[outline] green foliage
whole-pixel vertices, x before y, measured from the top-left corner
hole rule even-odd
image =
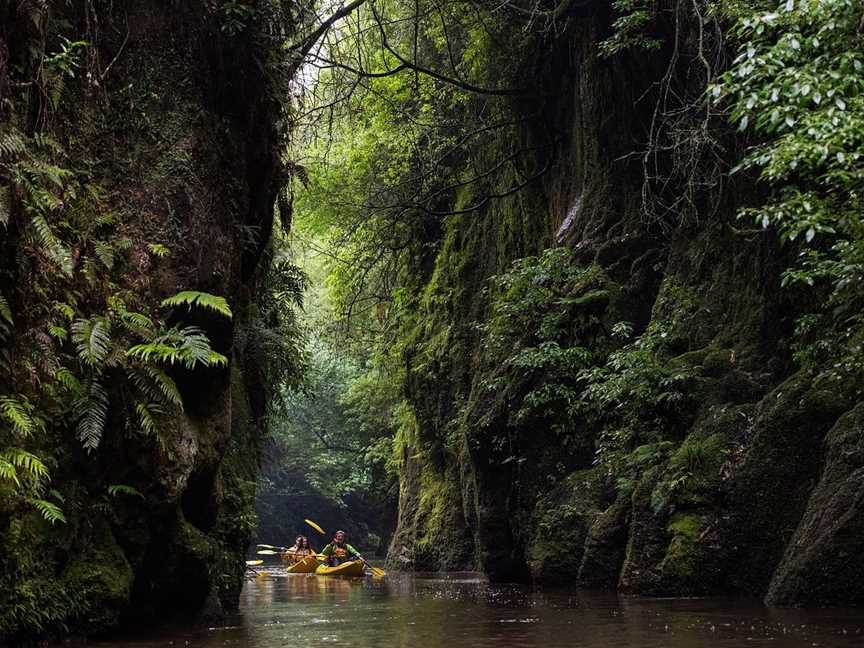
[[[649,51],[658,49],[663,44],[661,40],[651,35],[650,30],[654,23],[658,9],[656,0],[613,0],[612,6],[616,14],[616,18],[613,24],[613,35],[601,43],[600,50],[604,56],[611,56],[626,50],[636,49]]]
[[[579,373],[594,364],[602,357],[605,313],[611,293],[603,287],[602,272],[596,267],[583,268],[574,263],[572,251],[566,248],[551,248],[538,257],[526,257],[515,261],[509,269],[491,280],[491,315],[480,328],[484,335],[483,347],[489,364],[507,369],[508,373],[493,372],[483,384],[488,391],[498,391],[502,382],[511,382],[515,378],[508,372],[515,372],[517,377],[534,379],[534,385],[525,395],[515,416],[517,422],[539,416],[548,418],[557,431],[570,432],[572,419],[582,405]]]
[[[151,341],[133,346],[126,352],[128,357],[147,363],[160,363],[170,365],[180,364],[189,369],[195,369],[199,364],[206,367],[227,365],[227,358],[211,348],[207,335],[199,328],[190,326],[180,328],[174,327],[161,334],[154,337]],[[161,386],[170,392],[175,391],[163,381]]]
[[[184,305],[190,307],[197,307],[209,310],[230,319],[233,315],[225,297],[215,296],[205,292],[195,291],[182,291],[171,297],[167,298],[162,301],[162,306],[167,307],[176,307]]]
[[[127,485],[117,484],[107,486],[107,493],[111,496],[124,495],[135,496],[133,497],[143,498],[143,495],[135,488]]]
[[[694,433],[689,436],[671,456],[666,467],[666,472],[651,494],[651,504],[656,513],[674,512],[677,507],[704,504],[715,494],[721,468],[726,459],[730,444],[727,438],[720,434],[705,436]]]
[[[713,91],[716,97],[731,100],[732,118],[742,130],[758,135],[760,142],[745,158],[739,168],[757,171],[772,193],[763,205],[742,211],[742,216],[765,228],[775,228],[781,239],[802,249],[797,264],[785,273],[784,284],[815,286],[829,294],[817,309],[799,322],[795,357],[805,366],[830,372],[839,380],[859,379],[864,371],[860,350],[864,337],[862,274],[864,267],[864,236],[860,216],[864,207],[864,180],[859,169],[864,151],[864,54],[861,45],[862,4],[854,0],[789,0],[772,11],[752,10],[744,13],[734,30],[740,49],[732,67]]]

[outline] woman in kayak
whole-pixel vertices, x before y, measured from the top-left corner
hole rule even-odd
[[[299,560],[307,556],[313,555],[315,553],[310,544],[307,537],[301,535],[297,537],[293,546],[286,551],[290,554],[295,561]]]
[[[364,560],[359,552],[346,542],[346,533],[340,530],[335,533],[331,543],[327,545],[323,548],[321,553],[326,556],[327,566],[334,567],[346,562],[354,560]]]

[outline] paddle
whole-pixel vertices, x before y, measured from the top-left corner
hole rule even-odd
[[[261,549],[267,549],[285,551],[287,551],[291,548],[281,546],[277,546],[266,544],[258,544],[255,546]]]
[[[247,567],[251,567],[263,564],[264,560],[247,560],[245,564],[246,564]]]
[[[386,576],[386,572],[382,569],[375,567],[371,566],[366,560],[361,557],[360,559],[364,564],[371,571],[373,576],[378,578],[382,578]]]
[[[323,528],[313,521],[309,519],[305,519],[304,521],[311,527],[315,530],[322,535],[326,535],[326,533],[323,529]]]
[[[278,555],[282,553],[283,552],[267,549],[263,549],[256,552],[259,555]]]

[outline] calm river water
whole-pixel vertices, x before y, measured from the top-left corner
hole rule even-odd
[[[786,647],[864,647],[864,611],[811,611],[768,609],[754,602],[719,599],[635,599],[606,594],[579,593],[490,584],[476,574],[393,575],[384,580],[357,580],[286,574],[280,569],[274,569],[248,582],[241,600],[241,612],[223,626],[159,630],[150,636],[90,644],[103,647],[134,648],[241,647],[258,648],[330,646],[431,648],[576,646],[591,648],[717,648],[752,646]]]

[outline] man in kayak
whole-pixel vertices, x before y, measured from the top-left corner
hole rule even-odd
[[[321,552],[326,558],[327,566],[334,567],[346,562],[354,560],[364,560],[359,552],[346,542],[346,533],[340,530],[335,533],[331,543],[325,546]]]

